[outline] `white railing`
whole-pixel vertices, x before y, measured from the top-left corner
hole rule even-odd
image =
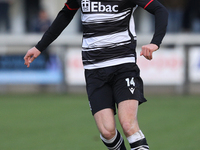
[[[0,44],[1,46],[4,45],[10,46],[15,45],[33,45],[37,43],[39,41],[42,36],[41,34],[30,34],[12,35],[7,34],[3,35],[0,35]],[[163,45],[172,45],[170,44],[177,45],[195,45],[200,44],[200,34],[182,33],[178,34],[166,34],[166,35],[163,41]],[[82,40],[82,35],[80,34],[72,34],[70,35],[62,35],[51,45],[80,45]],[[142,45],[147,43],[151,40],[152,36],[152,34],[138,34],[138,45]]]
[[[196,45],[200,46],[200,34],[182,33],[178,34],[167,34],[164,39],[161,47],[172,45],[175,47],[183,47],[185,60],[184,65],[185,68],[184,77],[185,80],[183,85],[182,86],[182,93],[186,93],[185,94],[189,93],[189,87],[188,87],[190,83],[189,76],[189,68],[188,70],[189,64],[189,50],[191,46],[196,46]],[[10,54],[15,53],[25,54],[28,49],[29,48],[33,46],[41,39],[42,35],[40,34],[26,34],[22,35],[0,35],[0,54],[4,54],[8,53]],[[77,47],[81,46],[82,39],[82,35],[80,34],[75,34],[71,35],[61,35],[57,40],[52,43],[52,46],[65,47],[75,46]],[[150,42],[152,37],[152,34],[139,34],[138,37],[138,46],[141,46]],[[23,47],[25,48],[20,48],[18,47]],[[13,47],[11,48],[8,47]]]

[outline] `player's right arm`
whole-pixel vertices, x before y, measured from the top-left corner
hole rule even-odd
[[[62,32],[68,25],[70,23],[78,9],[79,9],[79,7],[78,3],[74,0],[68,0],[63,8],[58,14],[56,18],[53,22],[52,24],[44,34],[42,38],[37,44],[37,45],[29,50],[26,54],[24,58],[26,67],[29,67],[31,62],[37,57],[39,56],[41,52],[45,50]]]

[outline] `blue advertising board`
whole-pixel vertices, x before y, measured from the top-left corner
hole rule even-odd
[[[61,63],[59,58],[55,55],[49,55],[44,53],[39,56],[36,60],[32,62],[29,68],[27,68],[24,64],[24,58],[23,60],[24,55],[0,55],[0,84],[58,84],[62,82],[63,80],[63,76]]]

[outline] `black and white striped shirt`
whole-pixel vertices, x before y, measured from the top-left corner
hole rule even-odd
[[[155,0],[68,0],[65,5],[65,6],[59,13],[57,17],[51,27],[47,31],[44,35],[42,39],[36,46],[42,52],[52,41],[56,39],[59,35],[69,23],[78,9],[81,8],[81,17],[83,28],[82,56],[83,64],[85,69],[93,69],[106,67],[126,63],[136,63],[136,54],[135,50],[136,44],[136,37],[134,20],[133,15],[134,12],[137,7],[138,6],[142,7],[151,13],[155,15],[156,21],[155,32],[153,38],[151,42],[159,46],[164,36],[166,31],[167,19],[167,14],[165,9],[160,3]]]
[[[133,13],[137,6],[136,5],[132,6],[128,3],[123,0],[113,1],[106,1],[86,0],[82,0],[81,5],[83,32],[82,55],[84,67],[86,69],[94,69],[99,68],[116,65],[124,63],[136,63],[136,57],[134,49],[136,45],[136,41],[134,39],[136,36],[134,25]]]

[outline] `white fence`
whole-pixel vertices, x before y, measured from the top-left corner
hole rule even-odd
[[[4,64],[3,60],[16,59],[13,63],[23,58],[22,56],[26,53],[28,49],[35,45],[40,39],[42,35],[34,35],[32,34],[28,35],[0,35],[0,52],[1,60],[0,67],[1,71],[0,76],[0,85],[25,85],[29,84],[38,85],[44,84],[53,85],[57,84],[59,90],[64,89],[69,85],[72,86],[80,86],[84,85],[83,69],[81,63],[81,49],[82,35],[76,35],[60,36],[52,45],[50,49],[50,53],[54,55],[53,60],[58,56],[60,61],[53,65],[52,65],[45,71],[37,66],[35,70],[28,71],[23,68],[16,68],[12,70],[14,64],[8,63]],[[162,45],[159,51],[155,53],[153,61],[147,61],[142,58],[138,57],[138,64],[141,69],[141,75],[146,85],[152,87],[176,87],[177,92],[186,94],[191,93],[191,88],[195,89],[196,93],[200,93],[199,84],[200,86],[200,34],[167,34],[163,41]],[[141,46],[150,42],[152,35],[138,35],[138,51]],[[20,55],[19,59],[6,56],[13,56],[16,55]],[[6,65],[9,66],[11,65],[10,70],[6,69]],[[37,61],[42,63],[42,59]],[[60,70],[55,67],[61,67]],[[22,59],[19,63],[23,63]]]

